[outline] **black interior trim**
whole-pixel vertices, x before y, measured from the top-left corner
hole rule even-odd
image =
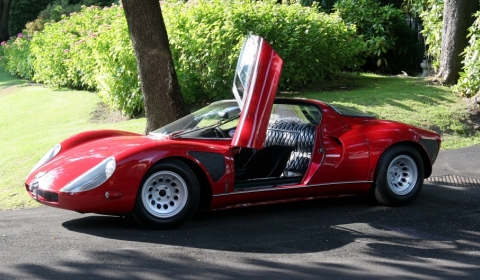
[[[243,180],[259,178],[278,177],[282,174],[294,148],[290,146],[280,145],[271,145],[255,152],[251,158],[248,161],[243,168],[242,173],[240,170],[236,170],[237,173],[234,180]]]

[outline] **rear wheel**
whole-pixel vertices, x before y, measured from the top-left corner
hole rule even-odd
[[[401,206],[411,203],[419,194],[423,185],[424,171],[423,161],[420,155],[416,149],[410,146],[400,145],[388,149],[382,156],[379,161],[377,166],[377,170],[374,183],[376,201],[382,204],[393,206]]]
[[[168,159],[152,167],[144,176],[138,190],[135,207],[133,214],[134,218],[143,225],[153,228],[163,229],[176,227],[182,224],[193,215],[198,205],[200,196],[200,187],[196,175],[188,165],[177,159]]]

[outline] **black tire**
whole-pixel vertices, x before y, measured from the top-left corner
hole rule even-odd
[[[405,145],[398,145],[390,148],[385,151],[378,162],[374,182],[374,194],[375,198],[378,203],[390,206],[402,206],[411,203],[419,194],[423,185],[424,175],[424,168],[423,161],[419,153],[414,147]]]
[[[153,166],[144,176],[138,189],[135,206],[132,216],[141,224],[147,227],[157,229],[168,229],[178,227],[189,219],[194,213],[198,207],[200,196],[200,188],[198,180],[192,169],[186,164],[180,160],[176,159],[167,159]]]

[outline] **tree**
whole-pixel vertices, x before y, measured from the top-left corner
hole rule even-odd
[[[0,41],[5,41],[9,39],[8,25],[10,9],[12,0],[0,0]]]
[[[177,78],[169,45],[167,33],[161,11],[160,5],[158,0],[122,0],[123,5],[131,39],[136,57],[138,71],[141,85],[145,108],[145,113],[147,121],[146,132],[147,133],[175,120],[189,113],[188,108],[183,98]]]
[[[9,33],[13,35],[19,33],[24,29],[27,22],[35,20],[41,11],[45,9],[48,5],[55,0],[34,0],[36,1],[28,0],[12,0],[9,15],[10,15],[9,19],[8,28]]]
[[[440,63],[440,69],[437,77],[441,79],[447,84],[453,84],[457,83],[462,67],[462,59],[461,54],[468,45],[468,38],[467,40],[468,29],[473,23],[475,19],[472,14],[478,10],[479,4],[479,0],[445,0],[444,5],[442,39]]]

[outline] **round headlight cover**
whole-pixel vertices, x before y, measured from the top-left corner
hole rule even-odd
[[[56,156],[61,150],[61,145],[59,144],[57,144],[43,156],[32,169],[29,174],[29,175],[37,169]]]
[[[74,193],[87,191],[95,188],[99,186],[109,179],[112,175],[115,170],[116,166],[116,162],[113,156],[104,160],[100,163],[84,173],[69,183],[59,191],[66,193]]]

